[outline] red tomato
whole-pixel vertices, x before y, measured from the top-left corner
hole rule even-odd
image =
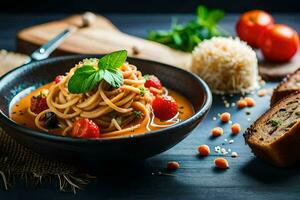
[[[285,25],[277,24],[273,26],[268,28],[259,38],[259,44],[262,51],[262,53],[267,60],[281,62],[289,61],[295,54],[297,51],[299,47],[299,37],[297,32],[291,28]]]
[[[57,85],[60,81],[63,81],[61,80],[65,77],[63,75],[59,75],[55,77],[54,81]]]
[[[30,105],[30,109],[33,113],[38,114],[43,111],[47,109],[48,109],[47,101],[45,96],[41,95],[37,95],[39,96],[33,96],[31,99]]]
[[[152,105],[153,111],[155,116],[162,120],[167,120],[171,119],[177,114],[178,110],[177,104],[173,98],[169,96],[157,96],[152,103]]]
[[[76,120],[74,124],[72,129],[71,136],[75,137],[86,138],[99,138],[100,136],[100,130],[98,126],[91,120],[86,118],[84,118]]]
[[[151,75],[146,78],[146,82],[145,82],[144,86],[148,88],[153,87],[159,89],[163,88],[162,87],[162,85],[160,81],[156,76],[152,75]]]
[[[260,10],[253,10],[247,12],[242,15],[241,16],[236,26],[236,31],[240,39],[245,41],[250,45],[253,47],[258,48],[259,46],[258,39],[259,35],[263,33],[267,28],[268,27],[274,24],[274,21],[270,14],[264,11]]]

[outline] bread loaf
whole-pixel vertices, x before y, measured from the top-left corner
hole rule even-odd
[[[300,160],[300,96],[300,92],[296,92],[284,98],[276,103],[265,113],[252,124],[246,131],[244,135],[246,143],[249,145],[255,155],[276,166],[283,167],[289,166]]]

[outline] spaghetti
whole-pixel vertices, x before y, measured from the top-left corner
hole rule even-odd
[[[123,78],[123,84],[118,88],[113,87],[103,80],[90,92],[75,94],[68,91],[68,83],[74,72],[84,64],[88,60],[84,60],[71,69],[58,83],[53,82],[37,90],[46,99],[47,108],[39,112],[33,112],[32,106],[27,106],[27,112],[33,119],[35,127],[43,131],[55,133],[65,136],[74,136],[72,133],[76,121],[80,119],[88,119],[93,121],[101,130],[101,138],[122,136],[130,134],[135,134],[155,130],[173,125],[181,120],[181,115],[179,112],[170,119],[162,121],[156,118],[153,110],[152,103],[156,96],[168,95],[169,91],[165,88],[145,87],[145,82],[147,81],[140,71],[133,64],[125,63],[118,68],[122,74]],[[49,113],[53,113],[57,121],[57,127],[53,129],[45,125],[45,119]],[[192,108],[188,108],[187,116],[183,116],[183,120],[192,114]],[[17,117],[11,116],[16,121],[25,121],[25,117],[21,119]],[[97,63],[97,59],[94,59],[93,63]],[[35,96],[31,93],[31,100]]]

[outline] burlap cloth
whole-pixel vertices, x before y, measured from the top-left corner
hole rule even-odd
[[[19,179],[25,183],[25,185],[37,186],[44,182],[49,182],[60,191],[71,191],[75,193],[76,190],[89,183],[89,182],[93,177],[85,173],[80,169],[70,164],[48,159],[28,149],[14,141],[9,135],[5,133],[0,126],[0,182],[1,188],[6,190],[10,189],[15,181]],[[0,50],[0,76],[12,69],[24,63],[29,58],[25,55],[8,52],[4,50]]]

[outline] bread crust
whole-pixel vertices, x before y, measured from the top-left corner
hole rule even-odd
[[[261,122],[265,119],[270,117],[270,112],[278,109],[288,101],[293,99],[300,98],[300,91],[297,91],[285,97],[281,100],[277,102],[267,111],[261,116],[248,128],[244,134],[245,141],[249,146],[252,150],[252,151],[256,156],[261,158],[271,164],[280,167],[285,167],[290,166],[296,162],[300,160],[300,150],[299,152],[300,144],[300,119],[286,132],[281,136],[274,141],[269,144],[265,144],[261,143],[251,140],[251,137],[253,137],[258,126],[262,126]]]
[[[289,88],[282,90],[280,88],[289,82],[293,76],[296,76],[299,72],[299,77],[300,75],[300,68],[299,68],[293,72],[289,74],[278,84],[276,88],[274,88],[273,93],[271,99],[270,105],[272,106],[277,102],[283,98],[299,90],[300,90],[300,88],[298,89],[289,89]]]
[[[271,107],[275,105],[275,103],[276,103],[287,96],[288,96],[293,93],[299,91],[294,89],[284,90],[276,90],[276,87],[273,91],[273,93],[270,101],[270,105]]]

